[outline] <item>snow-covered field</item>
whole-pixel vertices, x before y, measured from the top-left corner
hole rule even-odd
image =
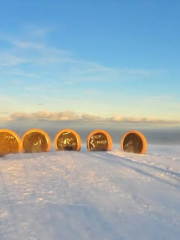
[[[121,152],[116,144],[113,151],[109,152],[89,152],[84,148],[79,152],[55,152],[35,154],[26,154],[8,155],[0,160],[0,240],[95,240],[176,240],[180,240],[180,146],[156,146],[150,145],[146,155],[139,155]]]

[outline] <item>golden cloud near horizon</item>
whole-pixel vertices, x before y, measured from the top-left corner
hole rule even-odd
[[[103,117],[91,114],[85,113],[79,114],[72,111],[53,112],[49,111],[41,111],[32,113],[19,112],[15,112],[6,116],[2,117],[0,115],[0,122],[9,122],[20,121],[18,122],[31,120],[32,121],[47,121],[51,122],[58,121],[82,121],[103,122],[112,122],[127,123],[125,122],[132,123],[138,123],[169,124],[180,124],[180,120],[159,119],[158,118],[148,117],[127,117],[119,115],[114,116],[110,117]]]

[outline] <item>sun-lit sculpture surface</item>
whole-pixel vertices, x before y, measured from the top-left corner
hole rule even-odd
[[[94,131],[90,133],[87,139],[87,149],[91,151],[108,151],[112,149],[112,145],[113,145],[112,139],[109,133],[103,130],[94,130]]]
[[[62,130],[56,134],[54,141],[54,146],[55,150],[59,151],[62,150],[69,150],[79,151],[81,148],[81,139],[78,133],[71,129],[64,129]]]
[[[23,150],[25,153],[30,153],[45,152],[50,151],[51,146],[51,142],[50,138],[46,132],[40,129],[32,129],[24,133],[24,134],[22,138]]]
[[[121,140],[121,149],[122,151],[136,153],[141,154],[145,154],[147,150],[147,141],[145,137],[141,132],[136,131],[132,130],[134,131],[129,131],[123,135],[122,139]]]
[[[22,143],[20,137],[14,131],[7,129],[1,129],[0,132],[0,156],[3,156],[7,154],[13,153],[17,153],[21,152],[22,148]]]

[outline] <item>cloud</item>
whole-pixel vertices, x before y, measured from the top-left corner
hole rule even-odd
[[[5,115],[5,117],[0,115],[0,123],[5,123],[3,122],[7,123],[5,122],[10,122],[11,120],[10,116],[6,117]]]
[[[31,78],[38,78],[42,76],[40,74],[32,73],[27,73],[27,72],[17,68],[13,70],[9,69],[8,72],[6,70],[6,74],[8,74],[14,77],[15,76],[25,77],[28,78],[26,77]],[[12,82],[15,81],[19,81],[20,83],[20,80],[12,80]]]
[[[29,27],[25,29],[28,29],[28,33],[31,33],[29,34],[37,37],[39,37],[43,36],[43,37],[49,33],[51,31],[50,28],[46,27],[38,27],[33,25],[29,25],[31,26],[27,26]]]
[[[11,85],[18,86],[22,84],[22,81],[18,80],[11,80],[10,83]]]
[[[129,117],[119,116],[115,116],[110,119],[115,122],[119,122],[136,123],[144,123],[161,124],[180,124],[180,120],[169,120],[150,117]]]
[[[26,63],[30,62],[30,60],[29,59],[25,57],[17,56],[16,54],[8,53],[9,52],[5,53],[0,52],[0,65],[1,67],[6,66],[11,66],[9,67],[16,66]]]
[[[101,121],[106,120],[102,118],[102,117],[94,115],[86,114],[88,113],[83,113],[80,118],[81,120],[86,121]]]
[[[17,112],[10,115],[10,120],[13,121],[31,120],[36,121],[66,121],[79,120],[80,118],[80,116],[76,114],[72,111],[57,112],[45,111],[38,111],[40,112],[31,113],[27,113]]]
[[[13,45],[19,48],[26,49],[34,49],[41,50],[45,48],[45,44],[40,43],[36,42],[32,42],[17,40],[16,40],[12,42],[11,40],[11,42]]]
[[[52,78],[58,79],[60,75],[62,77],[61,81],[65,83],[67,80],[67,83],[88,82],[98,82],[119,81],[123,81],[129,79],[133,80],[141,77],[146,78],[150,75],[155,72],[154,70],[144,69],[124,69],[113,67],[109,67],[99,63],[91,61],[87,61],[76,56],[71,52],[66,49],[57,48],[47,42],[47,37],[46,36],[50,30],[45,27],[38,28],[34,26],[29,26],[29,33],[26,31],[19,36],[5,36],[0,39],[11,45],[6,49],[0,49],[0,65],[2,70],[8,70],[4,68],[6,67],[10,70],[9,74],[13,75],[13,71],[16,75],[20,75],[22,77],[31,77],[32,79],[37,77],[37,72],[42,78],[49,77],[50,73]],[[24,63],[28,63],[28,67],[25,72],[23,66]]]
[[[47,121],[51,122],[64,121],[72,121],[83,122],[81,121],[90,122],[104,122],[125,123],[140,123],[161,124],[180,124],[180,120],[170,120],[147,117],[147,118],[119,116],[107,117],[103,117],[105,118],[96,115],[85,113],[79,114],[72,111],[55,112],[47,111],[38,111],[40,112],[28,113],[20,112],[16,112],[11,114],[5,118],[0,118],[0,121],[8,121],[12,122],[17,121],[15,122],[28,121]]]
[[[153,96],[152,95],[151,100],[156,101],[163,101],[171,98],[173,96],[169,95],[156,95],[158,96]]]

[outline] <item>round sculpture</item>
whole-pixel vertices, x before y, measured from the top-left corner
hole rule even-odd
[[[81,148],[81,139],[78,133],[71,129],[64,129],[62,130],[56,134],[54,141],[54,146],[55,150],[60,151],[67,150],[71,151],[71,150],[75,151],[79,151]]]
[[[22,143],[20,138],[14,131],[7,129],[0,129],[0,157],[4,157],[2,156],[12,153],[18,153],[22,151]]]
[[[50,151],[51,146],[51,142],[50,138],[46,132],[40,129],[32,129],[24,133],[24,134],[22,138],[23,151],[26,153],[31,153],[46,152]]]
[[[142,133],[132,130],[134,131],[129,131],[123,135],[122,139],[121,140],[121,149],[126,152],[128,152],[140,154],[145,154],[147,150],[147,141],[145,137]]]
[[[91,151],[110,151],[112,148],[113,143],[112,140],[111,136],[106,131],[102,130],[94,130],[94,131],[90,133],[87,139],[87,149]]]

